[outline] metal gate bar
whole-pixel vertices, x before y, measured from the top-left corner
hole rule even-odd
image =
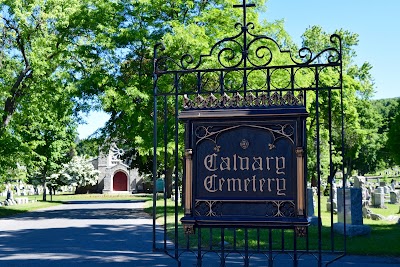
[[[199,267],[205,264],[204,258],[212,254],[219,259],[219,266],[226,266],[226,262],[232,260],[232,255],[240,255],[235,258],[242,258],[243,266],[252,266],[252,262],[258,254],[264,256],[266,266],[272,267],[276,258],[281,255],[286,255],[293,260],[293,266],[297,266],[302,255],[310,255],[316,258],[318,266],[322,266],[324,250],[338,255],[338,257],[327,263],[327,265],[346,254],[346,233],[343,237],[343,249],[338,251],[333,228],[333,206],[331,206],[329,248],[323,248],[322,209],[321,196],[322,192],[321,161],[321,120],[328,123],[329,141],[329,166],[330,172],[328,180],[332,197],[332,185],[335,172],[333,161],[333,102],[333,92],[340,94],[341,154],[345,156],[344,145],[344,130],[342,74],[342,48],[340,36],[334,35],[330,38],[333,46],[300,62],[293,60],[292,64],[279,65],[275,66],[247,64],[249,37],[258,40],[268,39],[278,44],[269,37],[251,34],[245,16],[240,33],[234,37],[243,36],[242,56],[243,62],[232,67],[224,67],[218,54],[217,59],[222,67],[201,68],[202,59],[210,56],[213,49],[222,44],[222,40],[213,46],[209,55],[201,56],[198,64],[190,66],[185,64],[186,54],[176,61],[163,53],[163,44],[157,44],[154,48],[154,106],[153,117],[154,121],[153,142],[153,184],[162,172],[166,177],[170,172],[173,177],[173,187],[175,194],[173,222],[169,216],[169,198],[168,193],[171,185],[165,182],[162,203],[162,214],[157,214],[158,210],[157,194],[155,186],[153,192],[153,250],[162,251],[177,260],[177,266],[191,254]],[[316,243],[311,238],[310,229],[306,229],[305,238],[298,238],[294,230],[283,227],[255,227],[251,228],[199,227],[195,236],[185,235],[179,220],[183,209],[179,201],[180,175],[186,176],[182,165],[183,149],[180,144],[183,137],[178,116],[187,98],[193,109],[212,108],[212,106],[203,107],[195,100],[212,96],[218,99],[237,96],[241,93],[244,99],[252,94],[258,99],[277,99],[275,104],[284,99],[289,93],[301,100],[304,107],[313,108],[308,102],[310,95],[315,96],[314,108],[315,126],[310,131],[315,131],[316,175],[317,184],[318,222],[316,229]],[[320,82],[320,77],[327,68],[335,69],[339,73],[338,83],[328,86]],[[296,75],[304,70],[314,74],[314,83],[307,88],[296,85]],[[259,88],[253,88],[249,83],[249,75],[255,71],[265,74],[265,84]],[[287,87],[273,85],[275,75],[280,71],[286,72],[290,75]],[[242,73],[242,81],[239,88],[232,88],[229,83],[229,75]],[[162,246],[156,236],[158,215],[162,217]],[[334,53],[336,57],[328,59],[324,64],[317,59],[325,53]],[[340,169],[343,175],[342,182],[344,187],[347,177],[343,161]],[[211,83],[216,84],[213,89],[206,89]],[[279,53],[291,53],[279,48]],[[309,155],[305,153],[304,160],[308,162]],[[306,47],[299,51],[308,52]],[[306,147],[308,146],[306,137],[304,141]],[[211,80],[214,74],[217,80]],[[312,228],[312,237],[316,228]],[[307,168],[304,175],[309,175]],[[230,37],[223,40],[234,40]],[[327,114],[321,114],[327,110]]]

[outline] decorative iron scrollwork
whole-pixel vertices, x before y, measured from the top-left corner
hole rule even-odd
[[[241,23],[236,23],[234,28],[239,31],[236,35],[222,39],[214,44],[211,48],[208,54],[201,54],[196,61],[194,56],[188,53],[183,55],[177,60],[167,56],[162,56],[155,59],[155,72],[158,73],[168,72],[169,68],[173,69],[194,70],[199,70],[205,62],[215,60],[222,69],[229,69],[240,68],[248,64],[252,67],[266,67],[275,63],[274,54],[288,55],[288,57],[291,62],[287,62],[286,66],[304,66],[316,64],[340,64],[342,59],[340,47],[341,39],[339,35],[335,34],[331,35],[330,40],[332,47],[329,47],[318,53],[314,54],[310,48],[304,47],[300,49],[294,55],[289,49],[282,49],[281,45],[273,39],[265,35],[259,35],[252,33],[255,29],[255,24],[250,22],[245,25]],[[159,44],[154,48],[157,50],[164,50],[163,46]]]
[[[303,92],[299,92],[296,96],[294,92],[288,91],[290,92],[283,93],[273,92],[269,93],[263,92],[256,96],[251,92],[244,97],[239,93],[234,93],[232,97],[229,96],[225,93],[218,98],[212,93],[206,98],[199,94],[191,99],[188,95],[184,95],[183,100],[183,105],[184,109],[196,109],[219,108],[235,108],[258,107],[270,107],[277,106],[275,107],[292,106],[304,106],[304,102]]]
[[[299,226],[295,227],[295,232],[297,237],[305,237],[307,233],[307,227],[303,226]]]
[[[266,217],[294,217],[296,216],[295,207],[295,203],[292,201],[267,201],[266,204]]]
[[[196,216],[204,216],[211,217],[220,216],[222,215],[221,211],[222,203],[221,201],[201,201],[197,200],[195,204],[195,212]]]
[[[184,234],[189,235],[191,235],[195,233],[194,229],[194,225],[189,224],[185,224],[183,225],[184,229]]]
[[[294,201],[284,201],[272,200],[265,202],[265,217],[269,218],[269,217],[292,218],[296,217],[295,205]],[[231,202],[228,200],[196,200],[194,212],[195,211],[195,216],[215,217],[219,216],[223,216],[222,209],[224,202]]]
[[[283,124],[272,125],[268,127],[264,126],[256,125],[244,124],[242,125],[238,125],[225,127],[221,129],[214,130],[214,126],[198,126],[195,130],[195,134],[197,138],[196,145],[204,140],[212,141],[215,145],[215,151],[218,152],[222,148],[218,144],[218,138],[221,133],[236,129],[242,127],[246,127],[258,129],[267,131],[271,133],[273,141],[268,145],[269,150],[275,149],[275,142],[280,139],[284,138],[288,139],[291,143],[294,143],[293,137],[294,133],[294,129],[292,125],[288,124],[281,125]]]

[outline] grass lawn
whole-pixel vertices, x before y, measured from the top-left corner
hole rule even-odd
[[[50,201],[50,195],[47,195],[47,201],[42,201],[42,196],[40,195],[25,196],[31,201],[35,201],[27,204],[0,207],[0,217],[6,217],[11,216],[22,213],[32,211],[39,209],[62,204],[69,201],[78,200],[136,200],[140,199],[145,200],[151,199],[149,195],[136,195],[128,194],[130,195],[102,194],[58,194],[52,196],[52,201]]]
[[[400,256],[400,224],[397,224],[397,220],[387,221],[388,220],[376,221],[369,219],[364,219],[364,224],[371,226],[371,234],[367,236],[347,237],[347,253],[351,254],[366,255]],[[184,235],[181,223],[176,234],[174,224],[175,220],[174,207],[174,202],[167,200],[167,206],[164,206],[164,200],[157,200],[156,218],[158,223],[163,226],[166,222],[167,235],[170,240],[174,240],[177,233],[179,247],[193,248],[197,245],[198,235],[188,236]],[[322,250],[327,251],[344,251],[344,236],[334,233],[331,240],[331,223],[330,214],[325,210],[326,196],[320,200],[324,204],[321,210],[322,228],[321,236]],[[271,231],[273,243],[272,246],[273,250],[288,249],[293,249],[293,231],[275,229]],[[268,250],[268,241],[269,229],[249,229],[247,233],[250,241],[249,244],[252,249],[259,250]],[[308,250],[318,250],[318,226],[309,226],[309,238],[297,238],[297,250],[306,250],[308,242]],[[224,229],[224,239],[227,243],[227,246],[235,244],[237,248],[244,247],[245,229]],[[201,234],[202,244],[212,245],[218,247],[221,242],[221,229],[203,229]],[[380,214],[386,217],[393,215],[400,216],[399,211],[399,205],[387,204],[388,209],[372,209],[373,212]],[[152,201],[148,201],[145,211],[152,215]],[[183,210],[179,207],[178,221],[183,215]],[[333,223],[337,222],[337,215],[333,215]],[[166,218],[163,215],[165,209],[168,214]],[[236,232],[236,238],[233,233]]]
[[[32,203],[10,206],[0,207],[0,217],[7,217],[26,212],[33,211],[39,209],[57,205],[61,205],[61,203],[59,202],[45,202],[40,201]]]

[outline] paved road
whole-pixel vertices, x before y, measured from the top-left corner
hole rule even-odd
[[[55,267],[74,266],[81,267],[95,266],[120,267],[131,266],[138,267],[177,266],[176,261],[163,254],[152,252],[152,219],[142,211],[143,202],[137,201],[76,201],[71,203],[24,214],[9,218],[0,219],[0,266]],[[329,266],[334,267],[342,266],[351,267],[389,267],[400,266],[400,258],[365,257],[347,256]],[[299,262],[299,267],[317,266],[315,259],[303,257]],[[293,266],[292,261],[283,258],[274,262],[274,267]],[[216,261],[210,258],[204,262],[203,267],[216,267]],[[183,260],[182,267],[194,267],[193,260],[187,261]],[[259,263],[253,262],[251,266],[267,266],[264,258]],[[236,264],[233,262],[227,266],[242,266],[243,261],[239,260]]]
[[[34,267],[51,266],[139,266],[147,267],[152,266],[175,266],[175,261],[161,254],[152,253],[152,220],[142,210],[143,202],[119,201],[77,201],[65,205],[61,205],[0,220],[0,266],[30,266]]]

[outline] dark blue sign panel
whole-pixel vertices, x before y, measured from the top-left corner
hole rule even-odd
[[[181,219],[183,223],[195,226],[265,226],[274,225],[289,226],[306,225],[305,208],[305,166],[303,154],[306,112],[297,110],[293,113],[277,114],[263,114],[240,116],[225,116],[215,117],[210,113],[191,112],[182,116],[186,124],[186,145],[185,217]]]
[[[251,124],[240,122],[239,123],[222,125],[214,124],[203,125],[199,124],[194,124],[196,136],[195,143],[196,178],[197,198],[223,199],[227,198],[238,199],[244,198],[249,199],[265,200],[277,198],[294,199],[294,183],[295,146],[293,138],[295,134],[295,127],[290,123],[279,125],[263,123]]]
[[[195,215],[212,217],[221,216],[248,216],[265,218],[268,212],[266,203],[276,200],[285,201],[288,215],[294,215],[294,204],[296,180],[295,171],[296,163],[294,138],[296,133],[294,122],[287,122],[283,124],[259,122],[240,122],[226,123],[197,123],[193,124],[195,134],[194,155],[193,159],[197,163],[194,167],[195,187]],[[214,204],[210,208],[210,201]],[[251,203],[242,203],[249,200]]]

